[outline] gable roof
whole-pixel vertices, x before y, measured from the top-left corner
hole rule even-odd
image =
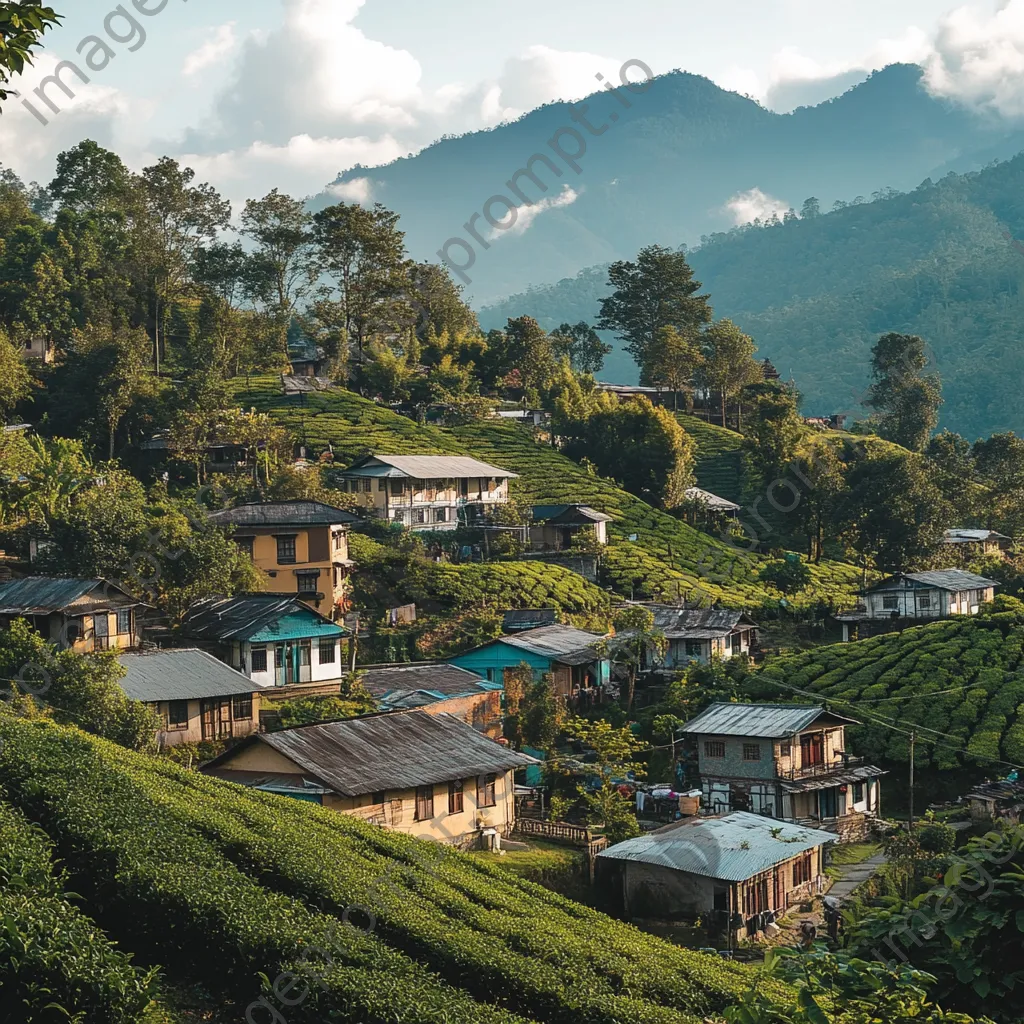
[[[289,526],[342,525],[360,522],[359,518],[348,511],[317,501],[299,499],[284,501],[249,503],[211,513],[208,520],[220,526],[233,525],[237,527],[254,526]]]
[[[537,763],[535,759],[497,744],[450,714],[433,715],[420,711],[407,711],[302,727],[257,735],[205,765],[203,771],[230,773],[231,755],[253,742],[265,743],[341,795],[354,796],[389,790],[401,790],[492,773],[500,773]]]
[[[838,724],[858,724],[853,720],[836,714],[819,705],[775,704],[749,704],[715,703],[684,725],[680,731],[696,735],[714,735],[776,739],[793,735],[824,717]]]
[[[957,569],[946,569],[914,573],[896,574],[862,591],[866,594],[899,588],[910,589],[932,588],[955,592],[974,589],[984,589],[1000,586],[998,582],[968,571]]]
[[[683,639],[712,639],[726,636],[739,626],[755,628],[757,624],[743,612],[724,609],[683,609],[661,605],[646,605],[654,616],[654,625],[668,640]]]
[[[982,529],[955,528],[945,530],[943,543],[950,544],[959,544],[983,542],[987,540],[1010,540],[1011,538],[994,530]]]
[[[581,665],[600,659],[601,655],[597,651],[594,644],[603,639],[603,635],[587,632],[564,624],[555,624],[501,637],[492,642],[510,645],[567,665]]]
[[[186,648],[124,654],[118,660],[127,673],[118,683],[130,699],[150,703],[162,701],[202,699],[250,694],[263,688],[258,684],[206,652],[193,648]]]
[[[596,510],[586,505],[574,504],[566,505],[537,505],[532,507],[533,521],[538,523],[547,522],[563,525],[583,525],[613,521],[611,516]]]
[[[619,843],[597,854],[600,859],[638,862],[717,879],[740,882],[815,848],[838,841],[837,834],[791,824],[780,820],[746,812],[735,812],[720,818],[691,817],[652,833]]]
[[[86,596],[93,596],[90,606],[111,605],[111,598],[117,599],[112,603],[121,607],[141,606],[145,603],[133,597],[117,585],[100,578],[86,578],[29,576],[24,578],[0,583],[0,614],[15,615],[36,614],[43,615],[65,610]]]
[[[294,597],[269,594],[250,594],[227,598],[208,598],[193,604],[183,619],[180,634],[191,638],[215,640],[268,641],[323,636],[339,636],[345,634],[345,629],[314,610]]]
[[[372,667],[365,669],[362,679],[363,685],[370,694],[376,697],[382,697],[397,691],[423,690],[447,696],[462,695],[480,691],[481,678],[477,673],[452,664],[424,663],[403,665]],[[500,688],[500,684],[489,684],[486,688]]]
[[[397,456],[379,455],[366,455],[343,471],[342,476],[405,478],[424,479],[473,478],[517,478],[517,474],[470,457],[443,455],[434,456],[418,455]]]
[[[692,487],[685,490],[684,496],[687,500],[704,502],[709,508],[724,511],[739,511],[742,506],[730,500],[698,487]]]

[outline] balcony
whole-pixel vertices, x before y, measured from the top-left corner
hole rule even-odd
[[[776,776],[780,779],[792,781],[823,777],[844,772],[848,770],[865,764],[865,759],[857,757],[846,757],[829,763],[821,762],[807,765],[799,768],[783,769],[776,762]]]

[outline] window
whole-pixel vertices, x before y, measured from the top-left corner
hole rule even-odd
[[[448,516],[449,510],[446,508],[439,508],[434,510],[434,518],[435,522],[440,523],[448,522]]]
[[[922,610],[927,610],[931,608],[931,594],[921,594],[918,598],[918,607]]]
[[[899,606],[899,600],[897,595],[884,595],[882,599],[882,607],[886,610],[898,610]]]
[[[378,492],[385,492],[387,488],[387,483],[386,479],[378,479]]]
[[[448,813],[453,814],[462,813],[464,808],[463,793],[463,780],[457,780],[449,783],[448,792]]]
[[[253,716],[253,709],[252,694],[247,695],[237,695],[233,697],[232,706],[232,719],[235,721],[251,721]]]
[[[344,540],[344,535],[342,531],[337,531],[332,534],[333,550],[336,551],[340,550],[343,546]]]
[[[752,743],[743,743],[743,761],[761,761],[761,749],[760,744]]]
[[[363,493],[370,493],[372,489],[372,480],[368,478],[367,479],[363,479],[358,482],[360,489]]]
[[[853,791],[852,800],[854,804],[861,803],[864,798],[864,787],[862,783],[855,783],[853,786]]]
[[[334,664],[336,660],[336,641],[332,638],[320,638],[318,648],[318,663],[321,665]]]
[[[168,702],[167,721],[169,730],[178,730],[187,729],[189,721],[188,708],[188,702],[183,700]]]
[[[296,562],[296,535],[285,535],[276,537],[277,545],[277,561],[281,564],[292,564]]]
[[[251,651],[251,670],[253,673],[266,672],[268,665],[266,647],[261,646],[259,647],[253,647]]]
[[[413,525],[422,524],[426,523],[426,511],[423,509],[414,509],[411,514],[411,521]]]
[[[780,757],[791,757],[791,743],[785,742],[780,744]]]
[[[372,792],[370,800],[372,804],[379,805],[383,805],[386,798],[386,791],[377,791],[373,793]]]
[[[318,574],[308,573],[300,573],[297,578],[297,592],[300,594],[316,594],[318,591]]]
[[[700,641],[688,640],[685,643],[685,652],[688,657],[702,657],[703,646]]]
[[[254,556],[254,537],[234,537],[233,539],[238,548],[251,558]]]
[[[122,609],[117,612],[117,633],[120,635],[129,635],[133,633],[132,624],[132,609]]]
[[[724,741],[705,741],[704,748],[705,756],[709,758],[725,758],[725,745]]]
[[[425,786],[416,788],[416,807],[415,820],[420,821],[430,820],[434,817],[433,802],[433,786]]]
[[[811,854],[807,853],[793,862],[793,886],[795,887],[810,881],[811,877]]]
[[[496,806],[496,775],[492,773],[487,775],[479,776],[477,780],[477,807],[492,807]]]
[[[94,633],[97,640],[109,637],[109,627],[108,614],[104,612],[93,615]]]
[[[402,496],[405,492],[405,479],[393,479],[391,482],[391,494],[394,496]]]

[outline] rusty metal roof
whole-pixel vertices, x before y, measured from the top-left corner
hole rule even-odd
[[[21,579],[0,583],[0,614],[14,615],[25,614],[47,614],[64,610],[88,594],[93,596],[93,605],[101,606],[105,605],[123,607],[142,604],[118,586],[103,579],[93,579],[29,576]]]
[[[738,627],[756,628],[756,623],[743,612],[724,609],[683,609],[661,605],[646,605],[654,616],[654,626],[668,639],[707,639],[726,636]]]
[[[492,642],[511,645],[542,657],[546,657],[567,665],[581,665],[602,659],[595,645],[604,638],[600,635],[587,632],[568,625],[555,624],[500,637]]]
[[[451,696],[480,692],[481,677],[475,672],[448,663],[411,663],[401,665],[370,667],[363,670],[362,682],[367,691],[375,697],[382,697],[395,691],[424,690]]]

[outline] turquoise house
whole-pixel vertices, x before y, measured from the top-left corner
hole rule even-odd
[[[551,625],[501,637],[455,658],[449,659],[451,663],[478,673],[480,677],[496,682],[504,682],[506,673],[517,670],[523,664],[530,666],[536,680],[549,673],[554,691],[570,701],[598,701],[610,679],[610,663],[607,653],[601,649],[602,635],[588,632],[565,625]]]

